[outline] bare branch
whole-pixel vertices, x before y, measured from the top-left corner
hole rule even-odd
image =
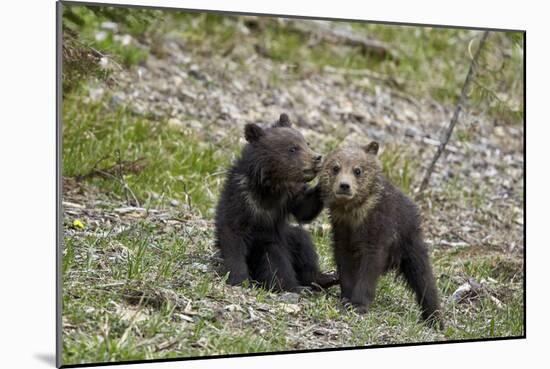
[[[419,189],[419,193],[422,193],[428,186],[430,177],[435,167],[437,161],[441,155],[451,137],[454,128],[458,120],[461,111],[466,101],[468,90],[474,76],[480,54],[483,47],[489,34],[489,31],[485,31],[482,36],[477,50],[471,61],[469,68],[458,102],[444,138],[441,142],[424,176]]]

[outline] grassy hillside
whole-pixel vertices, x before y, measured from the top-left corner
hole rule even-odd
[[[420,311],[402,281],[391,274],[382,278],[371,311],[363,317],[341,308],[338,286],[320,293],[274,293],[255,287],[229,287],[213,245],[213,215],[225,171],[243,147],[242,128],[246,122],[270,122],[285,111],[318,151],[325,153],[345,140],[378,139],[385,174],[412,197],[451,113],[469,63],[469,51],[480,32],[355,24],[348,31],[382,41],[395,56],[379,57],[357,47],[300,31],[288,24],[264,19],[151,13],[142,14],[98,12],[78,7],[65,19],[72,56],[80,50],[96,50],[99,54],[87,60],[95,66],[86,73],[71,63],[66,75],[63,106],[63,363],[78,363],[197,356],[381,344],[518,336],[523,335],[523,134],[521,96],[522,49],[516,34],[492,34],[484,61],[496,73],[482,72],[447,152],[439,162],[426,195],[418,201],[424,215],[424,227],[442,297],[446,331],[436,332],[419,323]],[[306,228],[312,233],[324,270],[333,270],[328,217],[325,213]],[[469,284],[472,290],[459,298],[456,290]]]

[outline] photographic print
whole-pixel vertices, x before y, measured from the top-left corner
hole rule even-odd
[[[524,31],[384,23],[356,20],[332,20],[301,17],[61,2],[58,9],[59,182],[59,305],[58,358],[63,366],[170,359],[183,359],[515,338],[525,338],[525,218]]]

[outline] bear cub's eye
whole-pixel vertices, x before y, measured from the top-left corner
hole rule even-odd
[[[340,171],[340,167],[338,165],[334,165],[336,166],[333,166],[332,170],[334,174],[336,174]]]
[[[298,148],[297,146],[293,146],[289,148],[289,152],[291,153],[295,153],[298,149]]]
[[[362,172],[360,168],[355,168],[354,171],[355,176],[358,177],[360,176]]]

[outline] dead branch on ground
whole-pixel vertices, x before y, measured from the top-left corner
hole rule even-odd
[[[341,43],[351,46],[360,47],[365,54],[371,54],[381,58],[399,59],[397,51],[380,41],[363,35],[354,31],[349,25],[334,25],[330,22],[324,21],[309,21],[309,22],[289,20],[286,23],[288,27],[298,32],[310,34],[321,39],[328,42]]]

